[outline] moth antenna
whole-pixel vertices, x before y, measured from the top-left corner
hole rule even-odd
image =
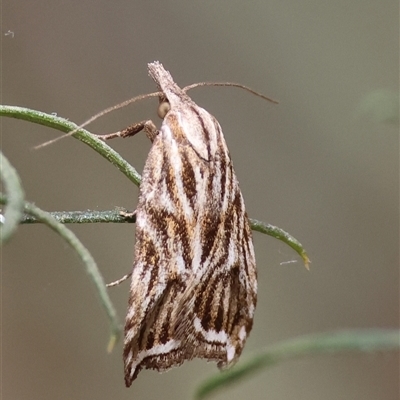
[[[108,108],[96,114],[90,118],[73,130],[61,136],[43,143],[32,148],[36,150],[45,147],[58,141],[62,139],[70,136],[77,132],[78,130],[83,128],[89,124],[93,122],[99,118],[111,112],[124,107],[137,101],[145,99],[151,97],[159,97],[164,94],[161,92],[155,92],[147,94],[140,95]]]
[[[198,83],[192,84],[187,86],[183,88],[183,91],[187,92],[187,91],[197,87],[204,86],[227,86],[240,88],[245,90],[267,101],[271,102],[275,104],[279,104],[279,102],[262,94],[257,92],[249,87],[246,86],[241,84],[229,82],[200,82]]]
[[[110,107],[96,114],[90,118],[77,128],[78,129],[82,128],[101,117],[111,112],[124,107],[137,101],[152,97],[158,97],[164,94],[161,93],[163,92],[155,92],[147,94],[141,95],[140,95],[113,106]],[[67,134],[70,135],[71,133]]]

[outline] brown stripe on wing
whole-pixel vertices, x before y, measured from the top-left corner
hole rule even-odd
[[[197,194],[196,181],[195,175],[191,161],[186,152],[185,149],[180,149],[180,153],[182,166],[182,180],[184,192],[190,203],[191,208],[195,211],[196,209]]]
[[[241,246],[243,253],[243,263],[244,273],[248,279],[247,280],[249,286],[248,291],[252,293],[256,288],[250,286],[252,285],[256,285],[257,279],[257,272],[255,266],[254,251],[252,245],[252,235],[248,219],[247,212],[244,216],[243,224],[244,224],[242,241],[238,244]],[[253,297],[254,307],[256,306],[256,296],[254,293]]]
[[[218,274],[209,274],[208,279],[202,280],[201,285],[199,285],[199,293],[201,294],[196,300],[194,307],[194,314],[200,319],[202,327],[205,331],[212,330],[218,333],[222,329],[224,322],[224,312],[225,307],[224,302],[224,296],[226,293],[226,273],[222,273]]]
[[[219,368],[224,368],[235,363],[239,357],[242,351],[248,335],[252,327],[253,320],[249,315],[249,308],[250,304],[246,286],[242,285],[239,275],[241,266],[237,264],[231,269],[231,273],[229,279],[230,298],[229,305],[229,309],[227,313],[228,318],[226,324],[223,328],[229,335],[230,344],[235,348],[235,353],[232,359],[218,365]],[[244,327],[244,334],[241,332]]]
[[[226,259],[228,252],[227,246],[230,240],[231,233],[231,229],[226,229],[227,225],[232,221],[232,216],[229,211],[223,209],[224,205],[225,188],[219,193],[215,193],[214,186],[214,181],[218,181],[220,184],[226,180],[226,170],[222,171],[219,167],[219,162],[217,164],[209,177],[207,190],[208,190],[210,194],[207,209],[201,221],[202,227],[202,232],[201,237],[202,247],[201,264],[204,265],[208,261],[215,265],[216,264],[215,256],[224,258],[218,264],[223,265],[224,259]],[[211,261],[212,257],[215,259]],[[231,190],[229,187],[227,190]]]
[[[210,139],[210,134],[207,128],[203,118],[199,112],[199,109],[197,105],[190,105],[190,111],[197,116],[199,122],[202,128],[202,131],[204,135],[204,143],[206,144],[207,148],[207,160],[210,160],[211,156]],[[202,158],[200,155],[198,157]],[[210,116],[210,114],[207,115]]]
[[[192,238],[192,230],[190,222],[185,219],[182,212],[171,212],[161,206],[157,207],[144,204],[143,210],[137,211],[144,213],[151,226],[155,227],[151,233],[157,237],[157,244],[153,243],[150,237],[144,237],[146,233],[137,231],[137,241],[140,245],[140,254],[146,256],[145,262],[148,266],[157,270],[156,266],[160,259],[156,260],[156,256],[161,257],[165,260],[169,260],[174,256],[175,246],[177,242],[185,249],[189,249]],[[177,198],[176,193],[170,192],[170,199],[179,210],[182,209],[181,200]],[[189,268],[191,264],[191,254],[188,252],[183,252],[182,256],[186,267]],[[175,178],[167,174],[170,180],[175,182]],[[162,248],[162,253],[159,252]]]

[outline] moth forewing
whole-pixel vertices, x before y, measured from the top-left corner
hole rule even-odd
[[[241,354],[246,339],[251,329],[256,301],[257,286],[255,260],[251,232],[242,196],[220,125],[212,115],[195,104],[186,93],[175,84],[171,76],[159,62],[149,63],[149,73],[170,104],[159,132],[148,136],[154,138],[143,172],[136,215],[137,220],[135,254],[125,329],[124,356],[126,385],[130,386],[142,368],[163,371],[196,357],[218,362],[219,368],[233,364]]]

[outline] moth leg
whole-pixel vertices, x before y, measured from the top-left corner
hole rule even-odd
[[[136,210],[132,212],[125,211],[121,210],[122,211],[119,211],[120,216],[122,216],[126,221],[127,222],[136,222]]]
[[[143,129],[145,132],[150,141],[153,142],[155,138],[159,133],[159,132],[154,123],[150,120],[146,121],[145,122],[143,128]]]
[[[116,286],[120,284],[131,277],[132,273],[132,272],[128,274],[127,274],[121,278],[115,281],[111,282],[107,284],[106,285],[107,288]]]
[[[142,121],[137,123],[133,124],[126,128],[120,131],[108,134],[100,135],[96,135],[98,138],[105,141],[119,137],[125,138],[126,137],[132,136],[139,132],[143,130],[145,125],[147,121]]]
[[[124,129],[120,131],[104,135],[95,135],[100,139],[105,141],[119,137],[124,138],[133,136],[143,130],[145,131],[147,137],[153,142],[155,137],[158,135],[158,131],[154,123],[150,120],[146,120],[131,125]]]
[[[135,222],[136,220],[136,210],[132,212],[125,211],[120,209],[119,214],[128,222]],[[107,284],[106,285],[107,288],[116,286],[120,284],[126,280],[131,277],[132,273],[131,271],[130,273],[115,281],[111,282]]]

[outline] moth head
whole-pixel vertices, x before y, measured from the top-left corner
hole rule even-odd
[[[157,110],[158,116],[162,119],[164,119],[167,113],[170,111],[171,107],[170,103],[166,99],[162,99],[159,104],[158,111]]]

